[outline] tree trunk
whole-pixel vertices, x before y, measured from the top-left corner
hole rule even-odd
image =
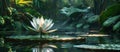
[[[10,5],[10,1],[8,0],[0,0],[0,16],[6,16],[10,14],[8,13],[10,13],[8,9],[8,5]]]

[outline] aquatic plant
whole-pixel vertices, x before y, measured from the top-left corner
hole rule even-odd
[[[31,22],[30,20],[30,22],[33,27],[32,29],[37,32],[48,33],[50,33],[56,31],[57,29],[50,30],[53,26],[54,24],[51,19],[44,19],[43,16],[40,18],[33,18]]]

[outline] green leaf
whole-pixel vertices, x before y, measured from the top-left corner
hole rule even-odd
[[[98,21],[99,15],[95,15],[90,17],[87,19],[88,24],[89,23],[93,23]]]
[[[5,22],[4,18],[0,16],[0,24],[3,24],[1,25],[5,24]]]
[[[32,15],[37,17],[42,15],[37,11],[35,9],[29,8],[25,8],[24,11],[27,13],[29,13],[29,15]]]
[[[113,30],[115,31],[116,30],[120,30],[120,21],[118,22],[113,26]]]
[[[70,8],[64,7],[65,8],[61,9],[61,13],[66,15],[69,16],[74,13],[79,12],[88,12],[88,9],[81,9],[73,7],[68,7]]]
[[[33,28],[27,25],[23,24],[23,27],[27,30],[31,30],[35,31]]]
[[[116,16],[115,16],[108,19],[103,23],[103,26],[108,27],[114,24],[120,17],[120,15]]]
[[[120,4],[116,4],[112,5],[109,7],[104,11],[100,14],[100,19],[99,20],[101,24],[110,17],[115,16],[120,14]]]
[[[76,27],[79,28],[83,26],[83,24],[81,23],[79,24],[77,24]]]

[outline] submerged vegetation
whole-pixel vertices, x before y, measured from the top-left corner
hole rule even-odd
[[[42,50],[42,52],[50,52],[51,49],[52,51],[53,52],[67,52],[72,51],[69,49],[73,48],[73,51],[78,52],[86,52],[82,49],[93,49],[97,47],[98,48],[101,50],[108,50],[119,51],[120,49],[120,36],[119,38],[120,32],[120,1],[118,0],[0,0],[0,51],[5,52],[30,52],[35,51]],[[44,34],[49,34],[47,35],[39,37]],[[40,39],[42,38],[40,37],[45,37],[45,39]],[[53,45],[56,47],[55,49],[53,46]],[[48,46],[51,45],[52,43],[52,46]],[[31,49],[34,48],[36,49]],[[77,49],[78,48],[79,48],[81,49]],[[89,47],[90,44],[90,48]],[[117,48],[116,46],[117,44]],[[23,49],[24,47],[24,51]],[[67,51],[66,49],[67,47]]]

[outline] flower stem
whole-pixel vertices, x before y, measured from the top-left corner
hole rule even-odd
[[[42,42],[41,44],[42,38],[42,32],[39,33],[40,37],[40,40],[39,45],[40,43],[39,50],[41,52],[42,52]]]

